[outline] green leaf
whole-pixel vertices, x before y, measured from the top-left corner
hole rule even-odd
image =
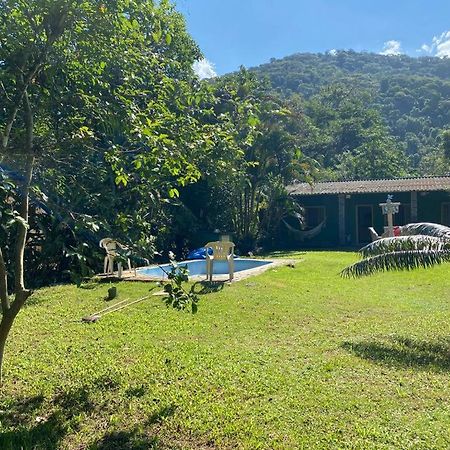
[[[127,176],[124,174],[118,174],[115,179],[115,183],[118,185],[122,184],[124,187],[127,186],[128,182]]]
[[[254,127],[260,124],[260,119],[256,116],[252,115],[250,116],[249,116],[247,120],[247,124],[252,127]]]
[[[160,30],[159,30],[152,33],[152,37],[155,42],[155,43],[159,43],[161,39],[162,35],[162,31]]]
[[[178,189],[174,188],[171,188],[168,193],[170,198],[177,198],[179,197],[179,193]]]
[[[374,256],[380,254],[397,251],[418,250],[440,250],[444,248],[445,240],[434,236],[418,235],[412,235],[410,236],[405,236],[391,237],[379,239],[369,244],[361,249],[360,252],[363,257]]]
[[[341,276],[346,277],[358,277],[370,275],[379,272],[394,270],[410,270],[421,267],[425,268],[445,262],[450,262],[450,249],[436,251],[428,250],[399,251],[397,252],[385,253],[364,259],[346,268],[341,272]]]

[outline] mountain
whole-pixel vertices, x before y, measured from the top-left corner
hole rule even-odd
[[[368,114],[377,111],[388,131],[407,157],[407,167],[403,167],[408,174],[425,175],[438,175],[449,171],[449,162],[444,160],[441,142],[443,131],[450,128],[450,58],[425,57],[415,58],[404,55],[390,56],[368,53],[359,53],[352,51],[339,51],[322,54],[299,53],[280,59],[273,59],[268,63],[249,69],[259,77],[268,79],[272,87],[278,94],[290,99],[300,96],[304,104],[305,113],[320,130],[324,131],[326,127],[330,128],[330,121],[325,126],[311,113],[311,103],[323,102],[324,92],[333,88],[340,87],[340,93],[347,92],[346,97],[359,98]],[[354,152],[350,145],[344,148],[329,164],[334,171],[342,161],[341,154]],[[330,139],[336,141],[336,137],[331,135]],[[339,116],[332,120],[340,120]]]

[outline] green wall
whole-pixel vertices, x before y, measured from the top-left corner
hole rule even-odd
[[[319,235],[302,243],[287,232],[283,245],[292,248],[327,248],[340,246],[339,241],[339,233],[338,194],[328,194],[326,195],[317,195],[295,196],[298,203],[304,207],[323,206],[326,211],[326,226]],[[380,235],[384,229],[384,218],[379,204],[386,201],[388,193],[375,193],[371,194],[353,194],[345,196],[345,223],[346,247],[358,247],[356,227],[357,227],[356,210],[357,205],[371,205],[373,213],[373,226]],[[441,223],[441,213],[442,203],[450,202],[450,191],[440,192],[417,192],[417,221]],[[411,192],[403,192],[394,194],[392,201],[411,206]],[[397,216],[395,223],[402,224]]]
[[[450,192],[446,191],[444,192],[440,192],[418,193],[418,222],[428,222],[441,223],[441,213],[442,203],[450,203]]]
[[[320,196],[306,196],[297,198],[297,201],[304,207],[317,207],[321,206],[325,207],[326,215],[326,225],[319,235],[303,242],[298,241],[296,238],[287,231],[285,236],[287,243],[287,247],[296,249],[301,248],[324,248],[335,247],[339,241],[338,228],[338,196],[322,195]],[[294,226],[299,226],[294,222],[290,222]]]

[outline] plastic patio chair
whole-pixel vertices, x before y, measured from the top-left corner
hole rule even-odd
[[[124,246],[117,241],[111,238],[104,238],[99,242],[99,246],[105,250],[106,254],[104,260],[104,274],[112,274],[114,271],[114,263],[115,259],[118,255],[117,251],[118,247],[125,248]],[[121,277],[122,273],[122,263],[118,261],[117,265],[118,271],[118,276]],[[131,264],[129,257],[127,261],[128,265],[128,269],[132,271]]]
[[[206,249],[211,248],[213,252],[211,256],[207,251],[206,254],[206,264],[207,280],[209,277],[209,281],[212,281],[213,269],[214,261],[227,261],[228,264],[229,280],[232,281],[234,277],[234,256],[233,258],[235,244],[229,241],[213,241],[215,242],[210,242],[205,245]]]
[[[372,242],[373,242],[382,238],[382,236],[378,235],[378,234],[374,228],[372,227],[368,227],[369,232],[371,237]]]

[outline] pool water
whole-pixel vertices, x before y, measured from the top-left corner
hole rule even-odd
[[[258,260],[254,259],[234,258],[234,273],[239,272],[263,266],[273,262],[269,260]],[[138,269],[137,272],[139,275],[165,279],[167,275],[164,271],[170,272],[171,268],[171,264],[166,264],[159,266],[146,267]],[[187,267],[190,276],[199,276],[203,275],[206,276],[206,260],[193,260],[189,261],[183,261],[178,263],[178,266]],[[215,261],[213,265],[213,274],[220,275],[224,275],[228,274],[228,265],[227,261]]]

